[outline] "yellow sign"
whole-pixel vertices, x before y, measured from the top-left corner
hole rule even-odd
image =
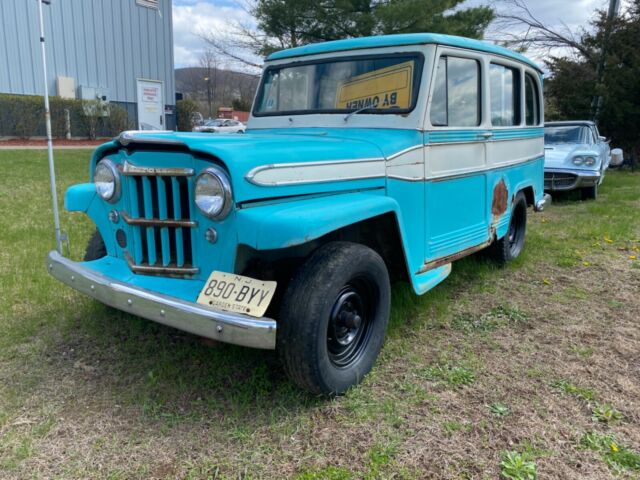
[[[405,109],[410,107],[412,97],[413,61],[408,61],[403,63],[377,70],[353,77],[339,86],[336,98],[336,108],[345,109],[354,109],[369,108],[385,109],[396,108]]]

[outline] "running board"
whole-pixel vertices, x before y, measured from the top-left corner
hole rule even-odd
[[[413,281],[413,287],[416,294],[420,295],[425,293],[440,283],[448,277],[452,269],[452,265],[449,263],[436,268],[435,268],[414,276]]]

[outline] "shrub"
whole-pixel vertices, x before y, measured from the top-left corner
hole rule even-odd
[[[194,124],[193,119],[195,114],[198,110],[197,104],[193,100],[189,99],[183,99],[176,102],[177,126],[178,131],[192,131]]]
[[[72,136],[87,136],[91,138],[101,135],[115,135],[124,130],[129,129],[131,124],[126,110],[120,106],[112,104],[104,104],[98,101],[88,101],[76,99],[68,99],[52,96],[50,100],[50,108],[52,128],[52,136],[60,138],[65,138],[67,132],[66,117],[66,111],[69,110],[70,124],[70,129]],[[0,136],[16,136],[22,138],[45,135],[44,101],[42,96],[0,94]]]
[[[123,107],[116,105],[112,104],[109,106],[108,129],[108,133],[113,136],[117,136],[121,132],[132,128],[132,123],[129,119],[127,111]]]
[[[28,138],[39,134],[41,131],[44,132],[44,106],[42,97],[33,96],[11,95],[3,95],[0,95],[0,135],[15,136],[23,138]]]

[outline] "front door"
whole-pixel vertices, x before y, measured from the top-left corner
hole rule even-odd
[[[138,128],[141,130],[161,130],[165,129],[164,106],[162,82],[158,81],[137,79],[137,86],[138,112]]]

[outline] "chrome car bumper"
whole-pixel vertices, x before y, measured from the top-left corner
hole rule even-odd
[[[600,183],[602,174],[598,171],[588,170],[570,170],[544,169],[544,187],[545,191],[567,191],[584,187],[591,187]]]
[[[552,199],[551,195],[545,193],[541,199],[534,203],[534,211],[538,212],[542,212],[549,204],[551,204]]]
[[[240,314],[214,310],[196,303],[189,302],[141,288],[132,286],[103,275],[64,257],[56,251],[48,253],[47,266],[49,273],[55,278],[77,290],[113,307],[202,337],[233,344],[262,349],[275,349],[276,341],[276,322],[268,318],[256,318]]]

